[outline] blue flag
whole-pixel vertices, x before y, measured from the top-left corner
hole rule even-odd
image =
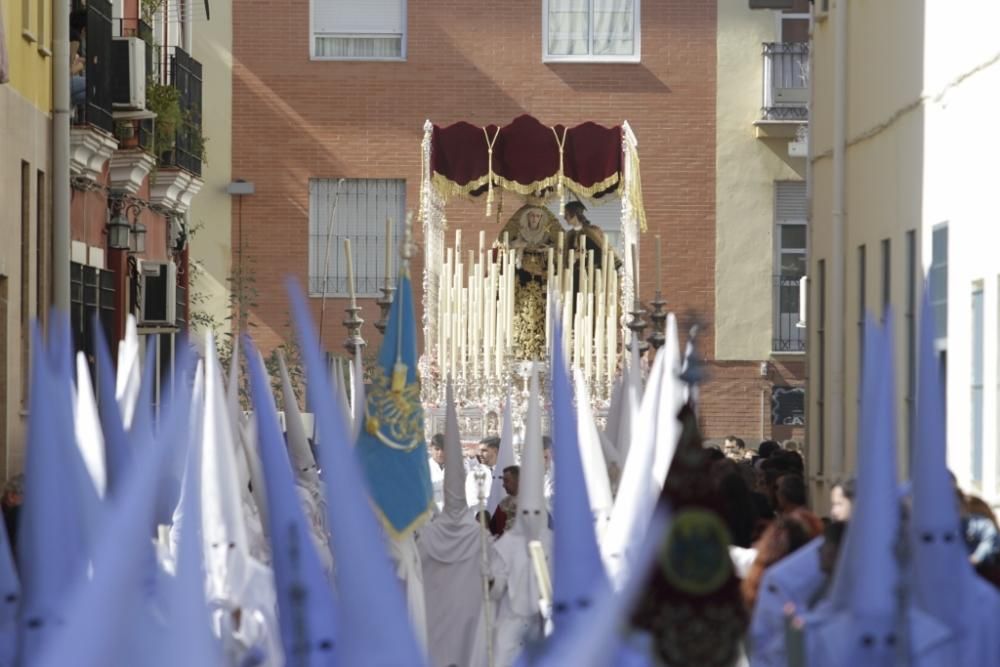
[[[428,457],[424,433],[424,418],[417,372],[416,325],[413,311],[411,282],[405,268],[401,273],[395,299],[391,306],[385,335],[376,366],[371,370],[372,382],[367,394],[364,421],[358,437],[357,450],[377,511],[388,532],[396,539],[418,527],[430,515],[433,502],[433,493],[427,462]]]

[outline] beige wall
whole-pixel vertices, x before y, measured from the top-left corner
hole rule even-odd
[[[861,273],[858,246],[866,245],[864,302],[870,312],[881,315],[883,277],[882,240],[889,239],[891,301],[895,318],[897,421],[900,472],[907,470],[907,429],[905,404],[908,384],[907,309],[906,232],[913,230],[919,251],[922,208],[924,107],[922,101],[923,3],[910,0],[887,0],[877,3],[849,2],[846,196],[844,283],[838,287],[833,281],[832,230],[833,193],[832,133],[834,106],[834,7],[828,18],[814,25],[812,53],[812,153],[809,346],[810,351],[809,440],[813,474],[822,472],[828,482],[854,470],[856,458],[861,306]],[[832,347],[842,341],[844,345],[844,442],[831,442],[829,409]],[[818,261],[826,261],[825,373],[821,376],[818,356],[819,304]],[[842,318],[830,308],[833,289],[844,289],[845,311]],[[825,434],[819,435],[819,401],[826,396]],[[837,450],[843,450],[843,468],[835,468]]]
[[[7,314],[0,333],[0,472],[5,478],[22,470],[24,450],[24,411],[21,381],[27,371],[22,365],[23,344],[26,339],[22,331],[21,314],[22,292],[22,248],[27,247],[29,260],[27,293],[29,317],[36,317],[37,221],[37,171],[41,170],[48,174],[50,158],[50,118],[10,85],[0,85],[0,203],[0,239],[0,275],[6,279],[6,301],[0,305],[0,312]],[[31,227],[28,239],[22,239],[21,205],[22,197],[21,177],[23,161],[30,166],[29,214]],[[49,186],[46,178],[46,193]]]
[[[212,314],[220,324],[224,324],[227,315],[231,258],[231,197],[225,192],[232,179],[232,3],[212,3],[211,21],[197,21],[194,26],[193,56],[203,64],[203,132],[207,139],[207,158],[202,175],[204,186],[194,199],[189,215],[190,225],[198,228],[191,245],[191,260],[199,265],[197,281],[192,287],[193,293],[205,295],[208,300],[201,304],[192,303],[192,310],[200,310]]]
[[[774,235],[774,180],[804,180],[805,159],[788,158],[786,139],[755,139],[753,123],[760,117],[763,78],[761,43],[776,40],[776,18],[772,11],[750,11],[746,3],[722,1],[718,5],[716,146],[716,358],[720,360],[764,360],[771,355],[772,333],[772,287]]]

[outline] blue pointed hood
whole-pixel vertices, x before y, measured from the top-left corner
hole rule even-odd
[[[554,523],[554,561],[559,566],[554,568],[553,607],[553,620],[557,633],[570,630],[577,619],[609,585],[596,540],[594,524],[581,455],[572,387],[566,365],[562,345],[554,345],[551,368],[552,384],[552,434],[554,459],[555,493],[553,501]],[[553,340],[562,340],[562,323],[556,317],[553,330]]]
[[[278,420],[266,372],[252,344],[247,340],[247,356],[257,428],[260,459],[262,463],[270,523],[270,540],[283,648],[287,663],[306,666],[337,665],[337,636],[338,626],[335,598],[320,563],[302,507]]]
[[[310,387],[309,395],[320,439],[317,449],[326,490],[331,542],[336,562],[336,581],[342,621],[341,659],[345,665],[368,665],[372,667],[419,666],[426,664],[410,623],[400,583],[388,555],[376,517],[371,507],[361,468],[349,438],[345,415],[331,389],[329,378],[306,302],[299,287],[290,281],[289,291]]]
[[[33,325],[31,377],[29,392],[28,439],[25,468],[25,497],[21,515],[18,548],[23,593],[22,634],[22,656],[29,660],[36,656],[39,647],[46,644],[66,618],[65,602],[70,592],[83,582],[101,512],[100,501],[74,440],[72,401],[72,364],[66,360],[72,356],[58,349],[47,350],[37,327]],[[53,333],[50,348],[57,348],[68,345],[68,337],[57,334],[62,328],[59,317],[54,316],[50,321]]]
[[[105,455],[107,482],[107,495],[113,497],[124,481],[132,456],[132,450],[115,395],[115,375],[103,329],[96,318],[93,325],[96,353],[98,399],[98,407],[105,444]]]
[[[178,387],[179,400],[170,402],[164,409],[165,426],[159,438],[140,443],[135,467],[108,510],[100,537],[93,549],[93,573],[89,584],[73,587],[61,604],[62,624],[40,651],[39,667],[54,667],[71,664],[90,665],[126,664],[135,660],[134,645],[129,639],[156,636],[150,625],[152,617],[148,612],[149,600],[144,586],[151,560],[152,546],[150,542],[160,469],[166,460],[173,442],[183,439],[187,431],[186,411],[190,401],[189,388]]]
[[[919,370],[911,467],[913,487],[913,504],[909,524],[913,554],[913,571],[912,584],[915,600],[925,611],[956,630],[966,625],[964,618],[975,573],[969,562],[961,529],[957,493],[947,468],[944,397],[935,342],[934,312],[925,288],[920,311],[918,366]]]

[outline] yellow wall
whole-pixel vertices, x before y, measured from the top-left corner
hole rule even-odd
[[[228,312],[229,279],[231,267],[231,196],[225,191],[232,179],[232,14],[231,3],[213,3],[211,20],[194,22],[193,56],[203,64],[203,131],[206,138],[207,160],[203,168],[204,187],[194,198],[189,216],[192,225],[200,227],[191,243],[191,258],[200,268],[193,290],[207,297],[208,301],[202,304],[192,304],[192,309],[209,313],[223,326]]]
[[[755,139],[753,122],[760,118],[763,78],[762,43],[776,40],[776,20],[773,12],[750,10],[745,2],[719,1],[718,6],[716,137],[716,358],[722,360],[762,360],[771,356],[772,332],[772,289],[774,229],[774,180],[804,180],[805,160],[788,158],[786,139]]]
[[[3,12],[5,32],[11,71],[9,83],[4,85],[10,86],[42,112],[48,113],[51,109],[52,76],[51,39],[51,3],[44,0],[28,0],[31,10],[26,22],[22,12],[24,0],[3,0],[0,4],[0,8]],[[23,31],[26,26],[34,37],[30,40],[23,35]],[[44,25],[40,25],[38,13],[40,9],[43,13]]]
[[[914,230],[918,253],[920,248],[925,110],[921,98],[923,83],[923,0],[885,0],[876,3],[850,2],[848,26],[844,279],[843,285],[845,310],[842,318],[832,311],[833,277],[832,235],[833,201],[834,36],[835,10],[832,3],[829,17],[814,26],[812,49],[812,156],[809,341],[810,361],[809,396],[809,440],[813,474],[820,469],[818,401],[822,393],[827,400],[822,468],[827,482],[854,471],[857,455],[857,426],[860,359],[859,326],[862,316],[862,282],[858,247],[865,245],[864,307],[877,317],[881,315],[883,275],[882,241],[890,240],[890,297],[895,317],[897,424],[900,472],[906,472],[908,427],[906,423],[907,359],[906,311],[908,277],[906,271],[906,233]],[[844,346],[844,417],[843,442],[831,441],[831,349],[841,340]],[[820,391],[818,331],[818,261],[826,262],[826,354],[824,391]]]

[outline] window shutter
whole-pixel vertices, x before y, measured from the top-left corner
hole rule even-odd
[[[404,33],[405,19],[403,8],[403,0],[313,0],[313,31],[318,34],[351,34],[355,35],[378,34],[402,35]]]
[[[802,181],[780,181],[775,183],[775,217],[777,222],[788,221],[794,221],[805,222],[808,218],[808,204],[806,194],[806,184]]]

